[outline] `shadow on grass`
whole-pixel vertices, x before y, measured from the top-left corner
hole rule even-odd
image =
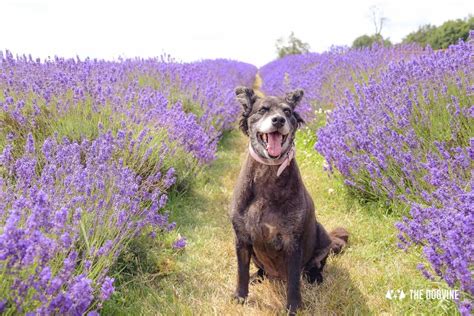
[[[366,303],[366,299],[357,286],[352,280],[349,271],[330,262],[323,273],[325,280],[321,285],[317,286],[309,284],[305,282],[303,286],[304,290],[303,295],[305,307],[310,314],[333,314],[356,315],[366,315],[371,313]]]
[[[367,315],[371,313],[366,303],[366,299],[351,279],[348,271],[331,263],[327,268],[323,274],[325,278],[322,284],[311,284],[302,280],[301,289],[303,303],[299,313],[303,315]],[[269,280],[265,280],[262,284],[251,285],[249,299],[247,303],[248,307],[265,313],[278,314],[282,313],[285,309],[286,303],[286,283],[282,281]]]

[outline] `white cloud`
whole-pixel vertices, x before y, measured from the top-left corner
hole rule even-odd
[[[195,1],[189,0],[161,1],[129,0],[125,1],[85,0],[80,1],[58,0],[0,0],[0,48],[10,50],[16,53],[28,53],[42,57],[57,55],[68,57],[77,55],[111,59],[120,56],[131,57],[140,56],[144,57],[157,56],[165,52],[185,61],[207,58],[230,58],[245,61],[261,66],[275,57],[274,43],[278,37],[288,35],[291,31],[310,44],[313,51],[322,51],[333,45],[350,45],[354,38],[360,35],[373,32],[373,27],[368,15],[370,6],[377,5],[389,20],[381,33],[396,42],[419,26],[428,23],[439,25],[446,20],[464,17],[474,12],[472,1],[417,1],[413,0],[383,1],[364,0],[360,1],[331,1],[323,2],[297,0],[293,1],[257,1],[243,0],[234,2],[205,0]]]

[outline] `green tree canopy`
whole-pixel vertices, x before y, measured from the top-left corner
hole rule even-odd
[[[417,43],[424,47],[425,46],[429,43],[430,37],[431,39],[436,31],[436,26],[431,25],[429,24],[425,24],[427,25],[420,26],[416,32],[413,32],[407,35],[402,41],[402,43]]]
[[[381,44],[385,46],[390,46],[392,45],[391,41],[387,38],[385,39],[379,34],[375,34],[370,36],[368,35],[364,35],[357,37],[354,41],[352,45],[352,48],[357,48],[370,47],[374,44],[376,43]]]
[[[474,16],[468,16],[466,19],[448,20],[438,27],[430,25],[423,25],[416,31],[409,34],[403,39],[402,43],[417,43],[423,46],[429,45],[434,49],[443,49],[448,47],[453,44],[455,44],[461,39],[465,41],[469,35],[469,30],[474,30]]]
[[[286,39],[280,37],[277,41],[276,46],[278,57],[281,58],[287,55],[307,53],[310,48],[309,44],[304,42],[295,36],[294,32],[291,32],[290,36]]]

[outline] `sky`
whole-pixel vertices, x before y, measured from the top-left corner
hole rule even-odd
[[[212,58],[227,58],[262,66],[276,58],[275,41],[281,37],[286,37],[293,31],[297,37],[308,43],[312,51],[322,52],[334,45],[350,45],[357,36],[374,33],[374,27],[370,15],[370,8],[375,5],[387,19],[381,33],[395,43],[420,26],[428,23],[438,25],[449,19],[463,18],[474,13],[474,1],[470,0],[399,0],[395,1],[353,0],[308,1],[298,0],[285,1],[277,0],[270,1],[246,0],[235,1],[201,0],[146,1],[142,0],[82,0],[78,1],[62,0],[0,0],[0,50],[9,50],[16,54],[28,54],[43,58],[50,56],[114,59],[121,57],[155,57],[166,53],[178,60],[189,61]]]

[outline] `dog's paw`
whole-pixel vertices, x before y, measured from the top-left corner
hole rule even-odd
[[[259,270],[250,276],[250,282],[248,282],[252,285],[262,283],[265,278],[265,271],[262,269],[257,269]]]
[[[319,272],[316,276],[316,280],[317,284],[319,284],[323,283],[323,275],[320,273]]]
[[[300,305],[300,303],[295,301],[296,302],[288,302],[287,307],[286,305],[288,315],[293,316],[297,315],[297,310],[299,309]]]
[[[240,296],[240,295],[235,293],[235,294],[232,295],[232,301],[237,304],[241,304],[243,305],[247,300],[247,296]]]
[[[303,273],[303,277],[308,283],[312,284],[315,282],[320,285],[323,281],[323,276],[320,270],[315,267],[313,267],[308,271],[304,271]]]

